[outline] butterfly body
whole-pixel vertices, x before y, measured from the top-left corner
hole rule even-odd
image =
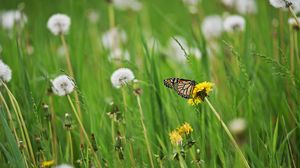
[[[184,79],[178,78],[169,78],[164,80],[164,84],[166,87],[171,88],[176,91],[178,95],[182,96],[182,97],[187,99],[191,98],[193,90],[195,86],[196,82],[193,80]]]

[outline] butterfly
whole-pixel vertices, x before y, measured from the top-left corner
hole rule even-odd
[[[196,84],[197,83],[193,80],[184,79],[176,78],[169,78],[164,80],[164,85],[169,88],[174,89],[177,93],[178,95],[182,96],[182,97],[187,99],[191,98],[192,93]]]

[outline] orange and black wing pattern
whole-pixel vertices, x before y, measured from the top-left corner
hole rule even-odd
[[[166,87],[174,89],[177,93],[178,95],[182,96],[182,97],[187,99],[191,98],[192,93],[196,83],[194,80],[190,80],[177,78],[169,78],[164,80],[164,84]]]

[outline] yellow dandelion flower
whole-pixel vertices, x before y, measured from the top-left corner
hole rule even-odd
[[[206,82],[207,81],[197,84],[193,90],[192,97],[188,100],[188,104],[195,106],[196,105],[203,102],[204,100],[212,90],[214,84],[210,82]]]
[[[185,135],[183,134],[189,135],[193,130],[190,124],[188,123],[184,123],[182,126],[177,129],[177,130],[180,135]]]
[[[175,130],[170,133],[169,134],[171,142],[173,145],[177,145],[182,142],[182,138],[180,134]]]
[[[55,162],[53,161],[55,160],[51,160],[47,161],[44,161],[41,163],[41,167],[44,167],[42,168],[47,167],[53,166]]]

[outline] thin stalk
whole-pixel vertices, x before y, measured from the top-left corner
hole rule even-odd
[[[141,122],[143,129],[144,136],[147,148],[149,158],[151,165],[152,168],[156,167],[154,165],[154,164],[152,156],[152,154],[149,141],[147,134],[147,130],[145,125],[144,122],[144,117],[142,108],[139,94],[137,97],[137,102],[139,107],[140,117]]]
[[[245,167],[250,168],[250,167],[247,160],[243,154],[240,148],[234,138],[230,132],[228,128],[222,119],[219,114],[215,109],[207,98],[205,98],[205,100],[208,104],[211,109],[216,117],[220,122],[225,131],[229,137],[234,146],[239,154],[245,166]]]
[[[293,33],[293,29],[290,25],[290,44],[291,42],[290,49],[290,70],[293,77],[294,74],[294,42],[293,44],[294,38]]]
[[[17,134],[16,129],[13,123],[12,116],[8,106],[1,92],[0,91],[0,96],[2,103],[3,103],[6,110],[8,114],[9,123],[12,130],[13,130],[13,134],[15,135],[16,141],[17,142],[19,142],[19,138]]]
[[[55,130],[56,122],[56,117],[53,104],[53,98],[54,97],[50,96],[49,101],[50,107],[51,119],[50,123],[51,121],[51,128],[52,132],[51,130],[52,138],[51,137],[52,145],[52,156],[56,164],[57,162],[57,149],[56,128]]]
[[[283,41],[284,37],[284,31],[283,29],[285,24],[283,22],[284,18],[283,20],[283,11],[279,10],[279,27],[280,31],[279,29],[280,33],[279,31],[280,35],[280,49],[284,50],[284,39]],[[280,61],[283,61],[283,58],[281,58]]]
[[[66,61],[68,70],[68,72],[72,78],[75,78],[71,62],[69,49],[68,49],[65,38],[63,34],[61,34],[60,37],[64,48]],[[76,89],[74,94],[75,96],[76,108],[78,112],[80,120],[82,120],[82,112],[81,112],[79,96],[77,91]],[[80,136],[81,144],[83,144],[83,138],[82,134],[84,133],[80,132]]]
[[[125,87],[122,87],[122,96],[123,100],[124,108],[125,113],[127,113],[127,108],[126,95]],[[124,117],[125,119],[125,115],[124,113]]]
[[[115,132],[114,127],[114,122],[112,118],[111,122],[111,126],[112,138],[112,144],[114,144],[115,140],[114,130]]]
[[[123,115],[124,113],[123,117],[124,116],[123,120],[125,121],[123,128],[123,133],[125,136],[124,140],[124,144],[128,143],[127,142],[126,137],[126,121],[127,107],[126,98],[126,94],[125,87],[122,87],[122,95],[124,108],[124,112]]]
[[[72,138],[71,131],[69,130],[67,130],[67,138],[68,140],[67,141],[70,148],[69,153],[70,151],[70,163],[73,164],[73,147]]]
[[[134,156],[133,152],[133,148],[132,143],[128,143],[131,145],[129,145],[130,149],[130,157],[131,163],[131,167],[134,168],[136,167]]]
[[[48,121],[48,128],[50,133],[49,137],[50,136],[51,141],[52,145],[51,143],[52,156],[54,152],[52,138],[53,140],[52,128],[51,121]],[[52,158],[54,159],[53,155]],[[55,161],[55,163],[56,163],[56,162]]]
[[[18,123],[20,127],[21,134],[22,140],[24,140],[26,144],[26,141],[24,130],[22,126],[22,125],[21,121],[17,112],[17,108],[15,106],[11,97],[9,95],[10,102],[11,100],[12,107],[14,110]],[[30,157],[30,153],[28,148],[27,146],[25,147],[27,155]],[[20,142],[19,140],[18,144]]]
[[[1,81],[6,90],[8,94],[13,107],[16,113],[17,117],[18,119],[19,117],[20,126],[22,127],[24,135],[24,141],[25,139],[27,146],[28,144],[28,152],[31,158],[34,165],[36,165],[36,161],[34,155],[33,149],[32,146],[28,132],[26,125],[24,120],[19,106],[17,101],[14,96],[9,89],[6,84],[2,81]]]
[[[295,20],[298,26],[299,28],[300,26],[300,24],[298,20],[297,16],[292,8],[291,4],[288,8],[292,16]]]
[[[187,168],[187,167],[186,163],[184,159],[181,155],[181,152],[179,147],[177,146],[176,145],[176,150],[178,155],[179,163],[180,167],[183,168]]]
[[[111,29],[115,27],[115,19],[114,12],[114,8],[112,3],[109,3],[108,9],[109,23]]]
[[[84,127],[77,112],[75,107],[69,95],[67,95],[67,98],[72,109],[78,122],[80,127],[82,131],[84,136],[85,136],[87,143],[88,141],[88,145],[89,145],[93,155],[94,155],[95,158],[98,166],[100,168],[102,167],[99,159],[96,153],[93,149],[92,143],[91,142],[89,138],[87,133],[86,132]]]
[[[298,32],[294,30],[293,33],[294,31],[294,39],[295,53],[298,65],[299,67],[300,65],[300,58],[298,57],[300,57],[299,53],[298,40],[298,33],[297,35]]]

